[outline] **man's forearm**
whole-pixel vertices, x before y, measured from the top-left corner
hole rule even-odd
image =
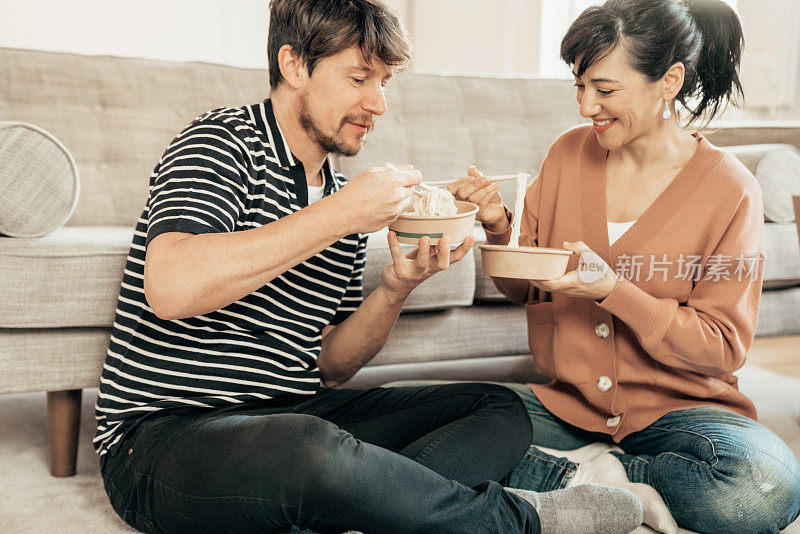
[[[168,249],[154,257],[148,252],[145,268],[145,289],[150,306],[161,316],[172,319],[195,316],[217,310],[255,291],[279,275],[324,249],[351,232],[334,198],[328,197],[302,210],[260,227],[240,232],[190,235],[171,244]]]
[[[345,382],[378,353],[385,343],[407,297],[393,294],[380,285],[348,319],[336,327],[323,339],[321,351],[317,362],[326,385],[333,387]]]

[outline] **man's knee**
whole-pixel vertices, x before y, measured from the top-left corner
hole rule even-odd
[[[270,417],[270,422],[259,429],[263,439],[262,443],[269,443],[270,447],[263,448],[263,468],[265,479],[273,483],[278,482],[284,494],[304,494],[309,486],[318,486],[324,483],[324,478],[332,474],[339,463],[338,459],[347,443],[354,438],[348,433],[340,429],[332,423],[317,417],[303,414],[285,414]]]
[[[532,441],[532,427],[529,415],[522,399],[516,392],[504,386],[491,383],[476,384],[478,391],[484,395],[486,400],[486,406],[495,410],[498,416],[502,421],[508,435],[505,437],[508,448],[520,450],[520,457],[527,451]]]

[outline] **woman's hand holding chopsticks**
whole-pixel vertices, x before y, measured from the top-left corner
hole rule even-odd
[[[492,232],[501,233],[507,229],[510,223],[508,216],[508,211],[503,204],[499,191],[499,185],[479,171],[475,166],[471,166],[468,170],[467,176],[457,180],[447,185],[447,189],[456,199],[476,204],[479,208],[476,219],[482,222],[487,229]]]

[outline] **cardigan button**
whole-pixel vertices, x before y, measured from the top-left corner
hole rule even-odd
[[[596,325],[595,330],[596,335],[600,338],[607,338],[610,333],[610,329],[607,323],[603,322]]]
[[[621,420],[621,416],[613,416],[615,417],[608,418],[605,424],[609,427],[615,427],[619,424]]]
[[[597,384],[597,388],[602,392],[606,392],[606,391],[610,390],[613,384],[612,380],[606,376],[601,376],[598,380]]]

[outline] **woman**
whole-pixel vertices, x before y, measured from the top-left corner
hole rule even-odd
[[[793,521],[800,510],[800,465],[790,449],[775,435],[757,422],[754,405],[740,392],[733,372],[743,365],[755,329],[761,286],[762,200],[755,178],[733,157],[680,125],[675,102],[688,111],[689,124],[701,118],[710,120],[731,97],[741,94],[738,71],[743,39],[737,15],[721,1],[613,0],[586,10],[572,25],[561,44],[561,58],[573,68],[580,114],[594,123],[566,131],[551,146],[538,176],[526,193],[520,245],[572,249],[567,275],[547,282],[495,278],[496,286],[513,301],[526,304],[531,351],[551,383],[521,389],[534,426],[534,445],[511,475],[508,485],[542,492],[591,481],[635,490],[645,503],[645,522],[663,532],[675,532],[678,526],[703,532],[776,532]],[[495,185],[474,168],[449,188],[457,198],[478,203],[489,244],[508,244],[511,215],[502,204]],[[580,266],[600,262],[601,274]]]

